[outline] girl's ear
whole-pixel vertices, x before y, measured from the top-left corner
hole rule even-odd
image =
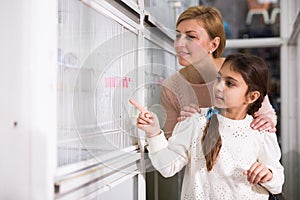
[[[256,101],[260,96],[260,92],[258,91],[254,91],[250,92],[247,94],[246,101],[247,104],[250,104]]]

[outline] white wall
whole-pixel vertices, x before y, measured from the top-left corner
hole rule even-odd
[[[300,115],[299,116],[300,106],[299,101],[300,95],[299,84],[300,86],[299,77],[300,73],[299,66],[300,61],[299,57],[300,51],[299,47],[300,43],[299,44],[300,33],[299,35],[300,26],[294,26],[300,6],[300,4],[296,1],[281,1],[281,36],[284,42],[281,48],[281,115],[282,157],[282,161],[285,168],[285,182],[283,192],[287,199],[300,199],[300,194],[299,187],[300,175],[299,171],[300,165],[300,137],[299,133],[300,129],[299,123]]]
[[[1,135],[0,150],[0,199],[21,199],[25,200],[44,199],[52,199],[53,193],[53,174],[55,163],[55,152],[51,151],[55,148],[55,125],[56,121],[55,102],[56,102],[54,90],[56,70],[56,1],[41,2],[37,0],[19,1],[14,1],[2,0],[0,4],[0,24],[1,28],[0,37],[0,59],[1,65],[0,70],[0,89],[1,93],[0,108],[0,131]]]

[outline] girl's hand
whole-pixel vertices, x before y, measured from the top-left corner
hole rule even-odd
[[[255,162],[250,168],[249,170],[245,170],[243,173],[246,177],[247,175],[247,179],[251,185],[252,184],[264,183],[272,179],[273,175],[271,171],[263,164],[258,162]]]
[[[133,100],[129,100],[130,103],[137,108],[140,112],[140,113],[137,119],[137,127],[146,132],[147,133],[147,137],[152,137],[160,134],[161,132],[161,131],[158,118],[155,113],[153,113],[145,109],[136,102]]]
[[[187,117],[191,117],[194,114],[201,111],[201,110],[198,105],[192,104],[189,105],[191,106],[185,106],[183,107],[183,111],[181,111],[179,117],[177,119],[178,122],[184,121]]]
[[[275,125],[272,120],[268,116],[264,115],[260,115],[256,116],[254,113],[254,117],[255,117],[250,126],[251,126],[252,129],[261,131],[263,130],[267,130],[269,132],[276,132],[276,128]]]

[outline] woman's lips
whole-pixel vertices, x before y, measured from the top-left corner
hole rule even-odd
[[[190,54],[186,52],[181,51],[176,53],[178,54],[176,55],[183,57],[189,55],[190,55]]]

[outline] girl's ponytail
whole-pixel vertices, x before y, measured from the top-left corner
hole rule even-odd
[[[201,141],[202,143],[202,148],[206,161],[206,166],[208,171],[211,171],[212,168],[216,162],[219,153],[222,145],[222,142],[221,137],[219,131],[219,122],[216,114],[212,114],[211,117],[207,123],[205,128],[203,132],[203,136]]]

